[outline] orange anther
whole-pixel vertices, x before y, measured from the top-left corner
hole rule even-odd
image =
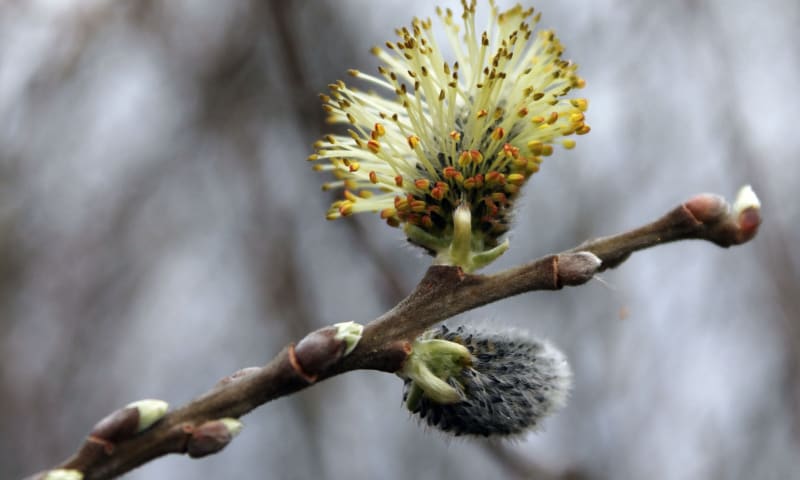
[[[505,155],[513,158],[517,158],[519,155],[519,148],[513,146],[513,145],[506,143],[503,147],[503,151]]]
[[[479,173],[474,176],[475,181],[476,183],[476,187],[479,188],[483,186],[485,181],[485,178],[483,174]]]
[[[507,176],[507,181],[512,184],[518,185],[522,185],[525,181],[525,176],[519,173],[512,173]]]
[[[344,193],[345,198],[350,201],[353,202],[358,200],[358,197],[350,191],[349,190],[345,190]]]
[[[341,216],[347,216],[352,215],[353,211],[353,204],[349,202],[343,202],[339,207],[339,212]]]
[[[470,157],[473,162],[473,163],[477,164],[483,161],[483,156],[480,151],[476,150],[470,150],[469,153]]]
[[[492,200],[499,203],[503,204],[507,203],[507,199],[506,195],[502,192],[493,192],[491,195]]]
[[[501,173],[496,171],[492,171],[485,175],[487,176],[485,178],[487,184],[497,184],[501,185],[505,183],[505,176]]]
[[[413,212],[422,212],[426,211],[426,205],[425,201],[421,200],[414,200],[409,203],[410,207]]]

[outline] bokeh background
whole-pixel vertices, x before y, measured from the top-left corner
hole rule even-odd
[[[0,478],[18,478],[59,462],[75,450],[95,420],[134,399],[153,397],[181,405],[240,367],[263,364],[286,343],[317,327],[343,320],[369,321],[411,290],[430,262],[375,216],[326,223],[323,216],[333,195],[318,190],[323,179],[306,161],[314,140],[327,130],[316,95],[351,68],[376,71],[369,47],[392,38],[394,28],[417,16],[434,16],[427,1],[135,0],[4,0],[0,10]],[[572,1],[536,0],[543,26],[555,28],[588,83],[590,135],[580,138],[577,149],[550,157],[525,192],[509,252],[488,270],[494,271],[649,221],[696,192],[713,191],[732,197],[741,185],[750,182],[763,201],[765,224],[754,242],[727,250],[702,242],[675,244],[636,254],[620,268],[581,288],[525,295],[476,310],[453,320],[522,328],[557,343],[570,357],[576,382],[569,406],[537,432],[512,443],[453,440],[420,427],[401,407],[401,380],[376,372],[354,372],[266,405],[244,418],[246,429],[223,453],[198,461],[172,455],[149,464],[125,478],[426,479],[488,478],[591,479],[800,479],[800,253],[799,161],[800,5],[796,0]]]

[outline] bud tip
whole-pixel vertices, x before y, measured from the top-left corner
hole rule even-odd
[[[72,469],[55,469],[47,472],[42,478],[44,480],[82,480],[84,476],[82,472]]]
[[[225,426],[232,437],[236,436],[240,433],[243,428],[244,424],[237,419],[230,417],[219,419]]]
[[[156,399],[144,399],[127,404],[126,408],[137,408],[139,415],[139,422],[137,432],[144,431],[165,415],[169,407],[168,403],[164,401]]]
[[[349,355],[356,347],[362,337],[364,326],[352,321],[347,322],[342,322],[333,325],[338,330],[334,337],[338,340],[342,340],[347,344],[344,352],[344,356]]]
[[[741,187],[737,194],[736,198],[733,205],[733,209],[735,213],[739,214],[750,208],[760,209],[761,204],[759,199],[750,185],[748,184]]]

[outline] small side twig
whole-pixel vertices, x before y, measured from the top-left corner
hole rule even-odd
[[[635,251],[678,240],[701,239],[726,247],[746,242],[755,236],[761,220],[758,203],[737,202],[732,209],[721,196],[704,194],[692,198],[654,222],[621,234],[592,240],[558,254],[544,257],[524,265],[491,275],[466,274],[458,267],[432,265],[414,290],[392,309],[366,325],[359,344],[347,355],[345,342],[329,327],[310,333],[296,345],[287,346],[265,366],[244,369],[220,381],[213,389],[185,405],[167,414],[151,427],[138,433],[126,429],[114,431],[113,439],[90,436],[78,452],[55,468],[80,471],[85,479],[107,479],[120,475],[156,458],[171,453],[188,453],[193,456],[201,456],[221,450],[231,440],[230,428],[223,420],[238,418],[273,399],[288,395],[327,378],[355,369],[368,369],[392,372],[399,370],[410,351],[410,343],[426,329],[459,313],[521,293],[540,290],[555,290],[588,282],[598,271],[618,266]],[[109,416],[127,421],[118,411]],[[46,471],[30,478],[44,478]]]

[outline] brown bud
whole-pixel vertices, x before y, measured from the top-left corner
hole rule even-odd
[[[89,435],[97,439],[113,443],[130,437],[148,428],[154,423],[164,416],[168,408],[168,404],[162,400],[147,399],[134,402],[113,412],[101,420],[94,426]]]
[[[740,212],[738,217],[739,233],[737,240],[740,244],[749,241],[757,234],[761,221],[760,209],[756,208],[748,208]]]
[[[137,433],[139,422],[139,414],[138,409],[131,407],[127,407],[115,411],[104,418],[97,423],[90,432],[90,436],[111,442],[115,442],[132,436]]]
[[[363,330],[363,326],[354,322],[343,322],[311,332],[297,344],[294,351],[295,358],[303,374],[312,381],[320,374],[326,371],[332,365],[351,352],[357,345],[360,340]]]
[[[228,445],[234,436],[238,434],[244,424],[233,418],[226,418],[216,420],[208,421],[193,429],[187,444],[187,452],[191,458],[198,458],[218,452]]]
[[[698,222],[703,223],[711,222],[717,220],[723,215],[727,213],[729,208],[728,204],[724,198],[718,195],[705,193],[697,195],[685,202],[684,205]]]
[[[558,255],[557,272],[557,281],[560,286],[574,286],[583,284],[590,280],[600,269],[602,262],[599,257],[592,253],[587,251]]]
[[[303,338],[295,347],[295,353],[297,361],[302,369],[307,375],[315,377],[341,358],[345,350],[346,346],[344,341],[336,338],[337,330],[334,326],[329,326],[310,333]]]

